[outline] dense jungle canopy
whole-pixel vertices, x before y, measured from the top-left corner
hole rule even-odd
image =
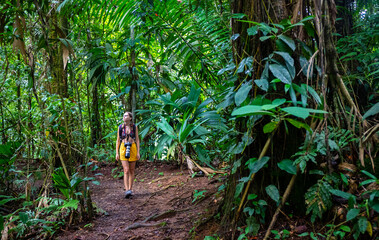
[[[210,234],[206,239],[247,239],[303,237],[307,239],[373,239],[379,236],[379,182],[378,177],[379,155],[379,1],[373,0],[82,0],[2,0],[0,6],[0,225],[3,239],[54,238],[63,227],[91,221],[97,216],[90,189],[99,184],[92,172],[96,163],[107,165],[115,163],[117,129],[126,110],[133,113],[141,141],[141,162],[166,162],[191,171],[202,172],[209,178],[218,178],[222,183],[217,192],[223,199],[211,220],[219,224],[219,228]],[[276,221],[296,221],[301,218],[308,227],[306,232],[275,228]],[[194,192],[195,201],[200,192]]]

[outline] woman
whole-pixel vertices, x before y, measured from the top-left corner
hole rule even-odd
[[[132,188],[134,180],[135,172],[135,167],[136,161],[140,159],[140,143],[138,134],[138,130],[137,126],[133,122],[133,118],[132,113],[128,112],[124,112],[123,119],[124,123],[119,126],[118,130],[116,148],[116,161],[121,160],[124,172],[124,186],[126,191],[125,194],[125,199],[133,195]],[[128,151],[130,147],[130,152]]]

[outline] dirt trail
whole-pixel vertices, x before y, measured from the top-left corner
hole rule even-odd
[[[199,177],[191,178],[187,171],[181,171],[172,166],[166,164],[143,162],[136,169],[136,180],[133,187],[134,196],[130,199],[124,199],[123,178],[113,178],[112,173],[113,166],[108,165],[100,168],[93,174],[101,185],[92,185],[92,199],[99,208],[106,212],[100,213],[93,222],[61,233],[58,238],[62,240],[70,239],[109,239],[203,239],[205,235],[210,235],[216,226],[207,222],[207,218],[214,213],[220,200],[215,194],[221,183],[215,178]],[[204,192],[204,197],[200,197],[193,203],[195,190]]]

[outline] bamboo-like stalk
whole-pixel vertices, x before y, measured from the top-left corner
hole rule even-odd
[[[62,104],[64,120],[64,125],[66,133],[65,136],[67,138],[68,150],[70,161],[71,159],[71,138],[69,133],[68,122],[68,116],[64,100],[62,96],[60,98]]]
[[[278,215],[281,210],[281,208],[285,203],[294,185],[297,175],[296,173],[295,175],[293,175],[290,181],[283,196],[282,200],[280,204],[276,210],[274,214],[270,224],[268,228],[264,237],[264,240],[268,239],[269,236],[272,228],[274,225],[277,219]],[[299,170],[299,166],[297,166],[297,173]]]
[[[248,182],[243,195],[239,206],[236,214],[234,222],[237,222],[238,219],[244,202],[246,198],[248,191],[249,188],[253,179],[254,179],[255,173],[253,173],[250,178]],[[271,140],[274,134],[274,131],[271,136],[268,138],[260,155],[258,159],[259,160],[263,157],[264,157],[267,152],[269,148],[270,142],[271,144]]]
[[[64,162],[63,157],[60,151],[57,143],[52,139],[51,140],[51,141],[56,149],[59,157],[60,158],[63,169],[68,180],[70,180],[70,179],[66,166]]]

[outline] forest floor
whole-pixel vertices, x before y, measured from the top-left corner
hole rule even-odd
[[[201,239],[217,231],[218,227],[214,221],[209,221],[217,210],[222,196],[217,195],[218,188],[221,184],[219,177],[191,177],[187,170],[181,171],[177,167],[163,163],[139,162],[136,168],[136,178],[133,188],[134,195],[129,199],[124,198],[123,177],[113,177],[122,170],[121,165],[114,171],[115,165],[103,165],[92,174],[101,185],[91,185],[92,193],[92,199],[95,204],[98,213],[95,219],[90,223],[86,223],[68,229],[59,234],[58,239],[65,240],[99,239],[103,240],[120,239]]]

